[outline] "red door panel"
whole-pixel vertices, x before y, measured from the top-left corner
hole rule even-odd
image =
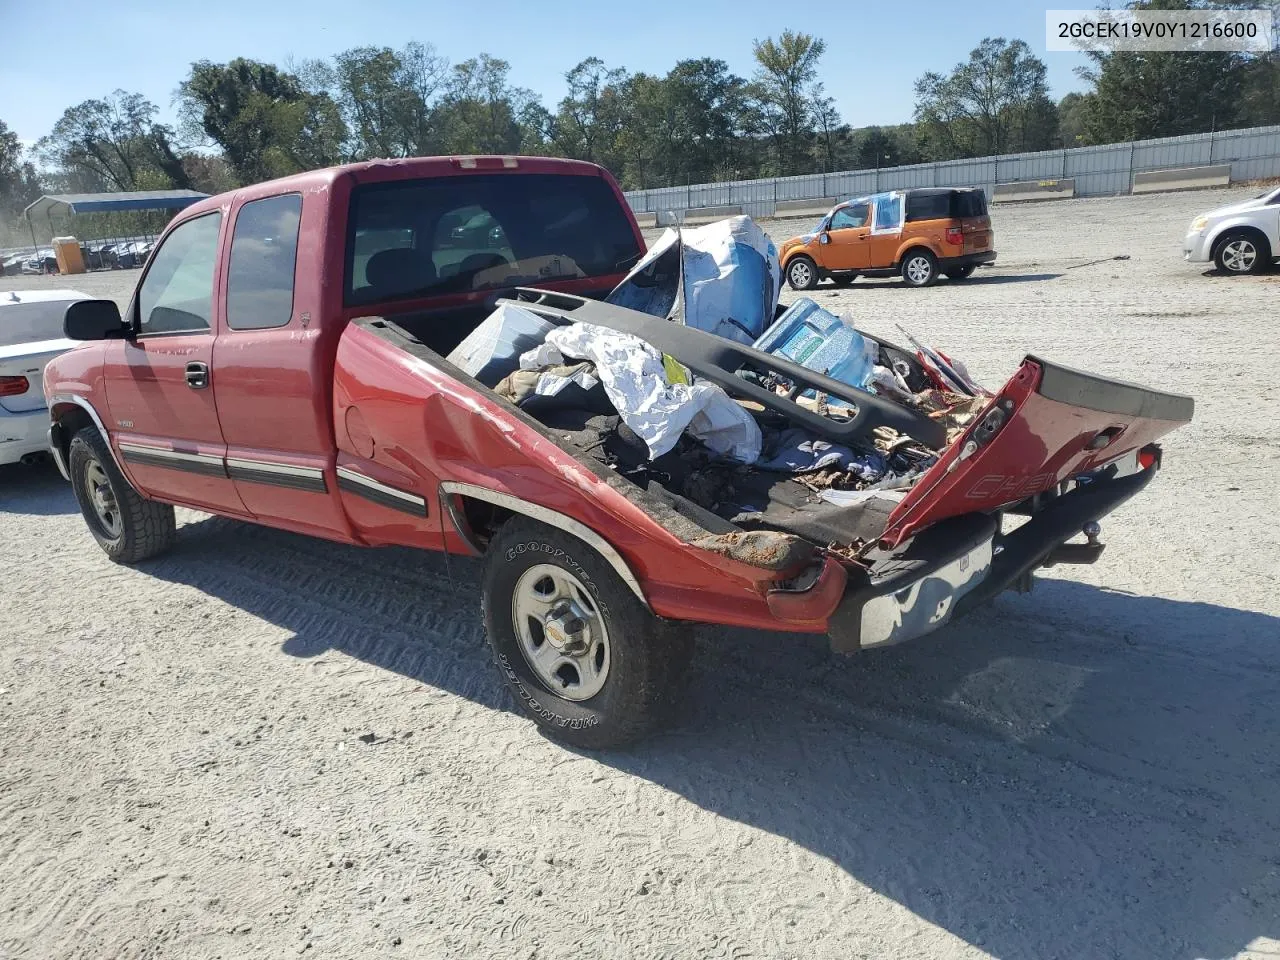
[[[211,365],[212,337],[208,332],[145,337],[133,342],[113,341],[107,347],[104,365],[104,381],[118,447],[136,485],[149,496],[221,512],[244,514],[246,510],[222,464],[225,448],[218,422],[212,377],[203,389],[187,385],[187,365],[197,363]]]

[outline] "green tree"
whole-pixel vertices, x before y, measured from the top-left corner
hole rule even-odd
[[[552,128],[552,138],[557,148],[567,157],[599,163],[616,168],[618,164],[618,138],[627,121],[626,106],[627,73],[619,69],[608,69],[602,60],[593,56],[581,62],[565,74],[568,92],[559,104]]]
[[[335,164],[344,160],[343,146],[348,134],[338,106],[327,93],[307,91],[297,77],[272,65],[239,58],[223,65],[201,60],[193,64],[189,77],[181,83],[178,94],[184,126],[190,134],[220,147],[240,183],[250,183],[307,169]]]
[[[511,86],[508,79],[510,68],[508,62],[483,54],[454,66],[439,109],[443,146],[448,153],[529,154],[543,152],[551,119],[536,97],[530,90]]]
[[[0,219],[10,223],[20,215],[25,207],[39,197],[41,190],[34,164],[25,159],[23,147],[17,136],[4,122],[0,120]]]
[[[140,94],[117,90],[105,98],[88,100],[67,109],[55,124],[51,132],[37,143],[36,150],[43,164],[56,170],[65,186],[80,190],[121,190],[189,188],[190,182],[173,142],[173,133],[167,126],[154,122],[159,109]]]
[[[1088,118],[1092,105],[1092,95],[1073,92],[1065,95],[1058,103],[1059,128],[1058,137],[1062,146],[1069,148],[1087,144],[1086,131]]]
[[[1091,64],[1076,71],[1093,86],[1084,115],[1085,142],[1096,144],[1204,132],[1238,125],[1245,118],[1246,88],[1251,59],[1239,53],[1186,51],[1133,51],[1087,52]],[[1229,6],[1233,5],[1195,0],[1142,0],[1127,5],[1129,9],[1185,10]]]
[[[888,128],[877,126],[871,126],[857,131],[854,136],[852,165],[858,169],[897,166],[919,162],[919,157],[911,137],[900,128]]]
[[[1023,41],[987,37],[970,54],[968,61],[956,65],[947,76],[929,71],[915,82],[915,116],[920,128],[920,136],[930,159],[936,160],[1045,149],[1055,144],[1057,122],[1056,109],[1048,94],[1045,65]]]
[[[786,30],[776,41],[771,38],[753,43],[753,54],[758,66],[752,91],[759,104],[759,120],[774,146],[776,173],[786,175],[808,172],[812,166],[811,144],[814,136],[813,109],[811,90],[816,80],[818,63],[826,48],[825,41],[806,34]]]
[[[399,51],[390,48],[366,47],[352,48],[334,56],[331,62],[314,62],[300,71],[315,92],[327,92],[339,106],[350,137],[346,152],[353,159],[426,155],[437,152],[439,136],[436,129],[435,106],[447,73],[448,63],[430,46],[412,41]]]

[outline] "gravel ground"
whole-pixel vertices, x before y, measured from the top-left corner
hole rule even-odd
[[[1013,596],[932,638],[862,658],[834,658],[818,638],[702,630],[692,695],[673,729],[630,751],[586,756],[551,744],[511,710],[482,646],[476,565],[400,550],[363,551],[186,512],[177,549],[135,570],[110,564],[91,541],[68,488],[51,468],[0,469],[0,618],[6,634],[0,661],[0,957],[440,957],[1009,958],[1262,958],[1280,953],[1280,540],[1275,522],[1280,440],[1271,391],[1280,352],[1275,323],[1280,277],[1222,278],[1180,262],[1181,232],[1195,213],[1243,195],[1239,190],[996,208],[999,264],[964,283],[917,291],[883,280],[817,292],[818,301],[885,335],[898,323],[961,357],[990,386],[1004,380],[1027,350],[1082,368],[1195,395],[1196,422],[1167,438],[1165,472],[1102,528],[1109,550],[1095,567],[1054,569],[1031,596]],[[74,279],[83,291],[126,299],[133,272]],[[808,224],[777,222],[769,227],[780,238]]]

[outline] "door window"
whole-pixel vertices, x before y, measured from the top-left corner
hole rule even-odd
[[[138,294],[138,335],[209,331],[211,325],[215,271],[221,215],[215,212],[185,222],[173,231],[154,254]]]
[[[297,193],[248,202],[241,207],[236,218],[231,246],[227,296],[227,323],[230,328],[238,330],[261,329],[284,326],[290,321],[293,305],[296,258],[302,199]]]
[[[863,227],[867,225],[869,214],[869,205],[865,203],[851,205],[840,209],[833,215],[829,229],[834,230]]]
[[[896,233],[901,232],[903,220],[903,197],[901,193],[896,192],[877,196],[874,200],[875,208],[873,233]]]

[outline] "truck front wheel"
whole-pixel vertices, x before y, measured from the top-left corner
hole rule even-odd
[[[693,643],[689,629],[659,620],[646,609],[608,563],[594,549],[562,531],[521,517],[507,522],[488,549],[483,581],[482,608],[487,635],[501,676],[522,709],[549,735],[573,746],[591,749],[613,748],[639,739],[657,727],[684,689]]]
[[[176,536],[176,525],[173,507],[143,498],[119,471],[106,441],[93,426],[82,428],[73,438],[68,449],[68,468],[74,492],[90,531],[100,546],[112,560],[122,563],[135,563],[162,552],[171,546]]]

